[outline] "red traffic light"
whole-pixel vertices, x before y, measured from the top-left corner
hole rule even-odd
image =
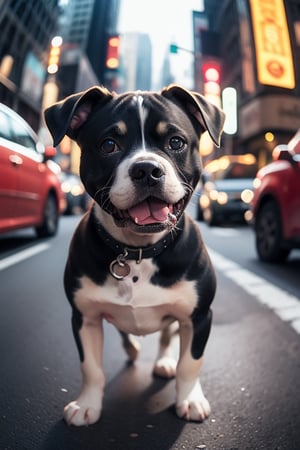
[[[120,37],[118,36],[110,36],[108,40],[107,50],[106,63],[106,67],[113,70],[118,68],[119,66],[119,57]]]
[[[204,83],[209,82],[214,82],[220,84],[220,65],[218,62],[214,61],[209,61],[204,63],[203,63],[202,67],[203,79]]]
[[[214,60],[210,60],[203,62],[202,67],[203,84],[204,90],[204,94],[214,96],[220,97],[221,70],[220,63]]]

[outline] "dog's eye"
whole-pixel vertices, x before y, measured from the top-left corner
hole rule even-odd
[[[180,150],[185,146],[185,142],[184,139],[178,136],[173,136],[169,141],[169,148],[176,151]]]
[[[111,153],[116,152],[119,148],[115,141],[111,139],[107,138],[109,139],[106,139],[101,143],[100,148],[103,152],[107,153]]]

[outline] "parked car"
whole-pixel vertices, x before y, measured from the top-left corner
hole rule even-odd
[[[79,176],[73,173],[63,172],[62,170],[60,177],[62,189],[66,196],[66,208],[64,214],[70,215],[73,214],[78,214],[82,213],[86,210],[88,201],[88,197],[84,187]]]
[[[251,154],[245,154],[243,155],[227,155],[213,161],[205,166],[206,172],[206,179],[203,185],[202,192],[199,201],[200,208],[202,209],[204,221],[211,226],[231,222],[244,222],[249,210],[253,194],[253,181],[257,171],[256,158]]]
[[[61,184],[58,176],[59,166],[50,159],[55,155],[56,151],[52,146],[45,148],[29,125],[14,111],[0,103],[0,233],[26,227],[34,227],[38,237],[54,236],[57,232],[59,217],[64,208],[64,196],[61,189]]]
[[[300,129],[291,141],[286,145],[280,145],[275,148],[273,152],[273,157],[274,161],[269,164],[258,171],[254,184],[255,187],[253,200],[252,204],[253,208],[253,221],[255,234],[257,254],[262,261],[271,262],[280,262],[286,260],[290,252],[294,248],[300,248]]]

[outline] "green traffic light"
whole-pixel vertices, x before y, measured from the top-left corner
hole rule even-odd
[[[170,53],[177,54],[178,52],[178,46],[175,44],[170,44]]]

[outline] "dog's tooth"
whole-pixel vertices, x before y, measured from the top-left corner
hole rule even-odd
[[[138,218],[136,217],[135,216],[134,221],[137,225],[139,222]]]
[[[177,218],[175,214],[169,213],[168,216],[169,220],[173,225],[176,224],[177,220]]]

